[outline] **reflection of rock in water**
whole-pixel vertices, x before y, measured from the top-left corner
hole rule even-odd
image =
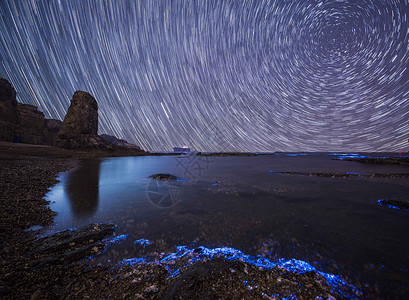
[[[78,218],[82,218],[91,217],[96,211],[98,207],[99,193],[99,182],[100,160],[87,160],[82,163],[79,168],[72,171],[69,175],[66,186],[67,195],[68,195],[73,214]]]

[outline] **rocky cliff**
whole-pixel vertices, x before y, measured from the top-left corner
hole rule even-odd
[[[126,142],[113,136],[104,135],[105,139],[101,138],[98,134],[98,105],[93,96],[86,92],[80,91],[76,91],[72,97],[70,106],[63,122],[59,120],[51,119],[45,119],[44,114],[34,105],[18,103],[16,99],[16,91],[6,79],[0,78],[0,141],[34,144],[42,144],[60,147],[70,149],[107,149],[112,150],[122,148],[141,150],[138,146]]]
[[[44,144],[44,137],[45,119],[44,115],[36,106],[28,104],[24,104],[18,103],[17,106],[17,110],[19,114],[19,124],[22,129],[21,136],[22,142],[33,144]]]
[[[8,122],[12,124],[18,124],[18,116],[16,96],[16,92],[10,83],[6,79],[0,78],[0,120],[4,122]]]
[[[45,119],[44,138],[44,143],[48,145],[56,145],[57,137],[58,133],[61,128],[62,124],[62,121],[54,119]]]
[[[57,132],[56,127],[62,121],[45,119],[44,114],[34,105],[18,103],[16,99],[16,91],[6,79],[0,78],[0,141],[14,142],[18,143],[39,144],[54,145]]]

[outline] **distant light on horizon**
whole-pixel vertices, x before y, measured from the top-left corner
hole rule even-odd
[[[160,151],[184,144],[197,151],[238,151],[242,152],[305,151],[315,152],[356,151],[409,151],[409,1],[364,1],[342,0],[316,1],[295,0],[291,1],[127,1],[70,1],[22,1],[2,0],[0,4],[0,75],[10,81],[18,93],[18,101],[35,105],[49,118],[63,119],[75,90],[85,90],[95,97],[99,105],[100,133],[111,134],[152,151]]]

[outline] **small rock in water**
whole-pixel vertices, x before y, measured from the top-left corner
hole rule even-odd
[[[168,174],[158,173],[160,174],[156,174],[149,176],[150,178],[158,180],[178,180],[178,177],[174,175]]]

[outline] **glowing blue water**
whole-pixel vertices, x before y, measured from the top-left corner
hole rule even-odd
[[[352,283],[362,283],[378,287],[384,297],[400,290],[409,279],[408,269],[409,261],[409,241],[405,238],[409,224],[407,212],[391,209],[380,209],[377,199],[407,200],[409,185],[407,178],[371,178],[370,173],[409,173],[407,166],[371,165],[332,159],[341,155],[378,157],[385,155],[373,154],[337,153],[329,154],[283,153],[250,157],[204,157],[192,156],[130,157],[85,161],[75,170],[60,177],[62,182],[53,187],[46,198],[53,202],[50,207],[59,214],[49,232],[82,226],[91,223],[113,223],[117,225],[117,234],[122,237],[111,241],[111,247],[101,256],[94,258],[97,263],[116,262],[136,257],[142,262],[144,257],[154,252],[172,254],[175,245],[187,245],[192,249],[202,246],[207,249],[235,249],[224,254],[219,250],[219,255],[231,255],[233,250],[252,257],[253,262],[260,259],[260,263],[266,264],[293,261],[306,262],[305,269],[312,267],[325,273],[348,277]],[[284,172],[307,173],[341,173],[353,175],[346,178],[334,178],[307,176],[280,176]],[[158,173],[169,173],[186,181],[153,181],[149,176]],[[165,206],[155,206],[154,196],[171,198]],[[300,268],[300,263],[286,265],[295,265]],[[180,248],[183,254],[188,250]]]

